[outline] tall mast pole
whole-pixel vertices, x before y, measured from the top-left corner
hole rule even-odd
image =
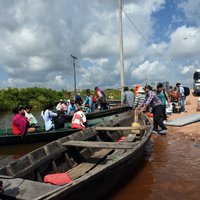
[[[121,104],[123,103],[122,100],[124,89],[125,84],[124,81],[124,60],[123,45],[123,33],[122,18],[122,2],[123,1],[119,0],[119,23],[120,39],[120,69],[121,85]]]
[[[76,90],[76,70],[75,63],[75,59],[77,59],[75,56],[71,55],[72,59],[73,57],[73,62],[74,76],[74,93],[75,97],[77,93]]]

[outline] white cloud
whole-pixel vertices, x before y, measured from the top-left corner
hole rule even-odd
[[[185,66],[182,68],[181,69],[181,74],[186,75],[190,74],[190,76],[193,72],[194,74],[195,68],[193,65],[188,65],[190,66]]]
[[[30,71],[36,71],[47,70],[50,65],[50,64],[47,59],[45,60],[46,59],[41,57],[35,56],[34,57],[30,57],[29,60],[28,67]]]
[[[31,86],[39,86],[57,88],[73,88],[73,66],[71,54],[77,57],[76,63],[77,77],[77,86],[80,88],[93,87],[97,85],[101,87],[120,87],[119,50],[118,4],[117,0],[87,0],[83,1],[79,0],[67,0],[51,1],[35,0],[34,3],[30,0],[13,1],[0,1],[1,10],[0,27],[0,56],[1,66],[10,78],[1,84],[18,87]],[[199,63],[200,39],[199,33],[200,29],[196,27],[182,26],[178,28],[173,32],[169,34],[170,43],[164,42],[147,44],[133,26],[123,13],[124,46],[125,62],[125,79],[127,84],[134,84],[134,82],[144,80],[145,76],[152,77],[156,79],[165,78],[170,74],[169,66],[171,66],[170,58],[173,52],[174,60],[174,66],[175,72],[180,74],[180,69],[176,66],[181,66],[178,60],[183,59],[184,64],[182,66],[191,65],[195,62]],[[142,0],[126,0],[124,3],[124,10],[148,40],[154,36],[154,22],[151,15],[163,9],[165,5],[165,0],[154,0],[150,1]],[[185,11],[186,16],[192,20],[192,12],[196,12],[190,1],[186,1],[178,6]],[[162,55],[158,56],[154,51],[152,47]],[[197,1],[191,0],[197,6]],[[189,38],[182,41],[181,38]]]
[[[182,1],[180,4],[179,2],[179,8],[183,9],[184,12],[186,17],[187,17],[190,21],[195,22],[199,25],[200,25],[200,20],[199,22],[200,14],[199,9],[200,5],[200,1],[198,0],[190,0],[186,1]]]
[[[132,77],[139,81],[145,81],[146,79],[151,80],[164,80],[166,79],[166,75],[168,71],[168,69],[163,65],[157,61],[152,62],[146,61],[143,64],[139,65],[136,69],[132,71]],[[168,79],[169,81],[169,78]]]
[[[200,46],[198,45],[200,41],[200,34],[197,34],[200,32],[200,28],[183,26],[178,28],[170,35],[171,42],[170,40],[170,51],[174,54],[178,56],[181,54],[186,54],[190,53],[191,55],[198,54],[199,50],[200,50]]]

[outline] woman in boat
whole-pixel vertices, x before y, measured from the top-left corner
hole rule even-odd
[[[53,105],[47,105],[43,108],[45,109],[41,112],[41,115],[44,121],[45,125],[45,131],[49,131],[55,128],[54,117],[55,119],[58,115],[58,114],[53,112],[52,109],[53,109]]]
[[[35,127],[28,127],[29,125],[29,123],[26,117],[25,116],[24,107],[20,107],[22,106],[18,107],[17,107],[13,109],[13,113],[15,113],[15,114],[12,120],[12,133],[15,135],[23,135],[21,136],[25,135],[26,132],[32,133],[36,131]]]
[[[79,107],[77,111],[77,112],[74,113],[72,120],[72,124],[71,128],[78,129],[84,129],[88,126],[87,125],[86,117],[82,109],[82,107]]]
[[[32,108],[32,106],[31,105],[27,105],[26,107],[25,105],[25,111],[24,109],[25,115],[25,116],[28,120],[30,128],[31,127],[36,127],[38,123],[36,119],[31,112]]]

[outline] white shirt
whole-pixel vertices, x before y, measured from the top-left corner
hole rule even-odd
[[[32,114],[33,113],[27,113],[25,110],[24,113],[25,111],[25,116],[28,120],[30,125],[35,124],[37,124],[38,123],[36,119]]]
[[[45,130],[48,131],[52,128],[56,127],[55,126],[53,123],[53,117],[56,117],[57,115],[57,113],[52,112],[52,111],[47,109],[44,113],[42,110],[41,115],[44,121],[45,125]]]
[[[185,90],[184,92],[184,87],[181,85],[180,84],[179,91],[180,96],[185,96],[184,94]]]

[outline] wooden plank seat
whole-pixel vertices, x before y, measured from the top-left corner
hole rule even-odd
[[[115,158],[124,154],[128,149],[117,149],[113,152],[114,153],[107,158],[110,160],[115,159]],[[128,143],[129,142],[133,142],[136,137],[137,136],[133,134],[129,134],[125,139],[124,142]],[[134,146],[140,142],[138,141],[137,141],[133,143]]]
[[[119,156],[126,152],[127,148],[125,149],[120,149],[116,150],[112,149],[103,149],[99,151],[95,152],[95,154],[86,162],[82,163],[71,169],[67,172],[69,176],[73,179],[76,179],[82,176],[88,172],[94,169],[101,167],[100,163],[101,164],[105,164],[106,162]],[[135,136],[131,134],[129,134],[125,140],[127,146],[128,142],[132,142],[135,138]],[[96,159],[94,160],[92,162],[92,159]],[[123,143],[125,142],[120,142]],[[136,143],[138,143],[137,141]],[[112,151],[112,155],[111,153]]]
[[[62,144],[65,146],[69,146],[82,147],[94,148],[98,148],[115,149],[129,149],[133,148],[133,145],[131,143],[121,142],[108,142],[92,141],[68,141]]]
[[[150,126],[146,125],[148,126],[141,126],[127,127],[95,127],[95,130],[98,131],[121,131],[136,130],[146,130],[150,128]]]
[[[71,169],[68,171],[67,172],[70,177],[74,180],[82,176],[98,165],[100,162],[106,158],[108,154],[109,154],[114,150],[108,149],[102,149],[102,150],[95,152],[94,155],[91,156],[87,161],[88,162],[84,162]]]

